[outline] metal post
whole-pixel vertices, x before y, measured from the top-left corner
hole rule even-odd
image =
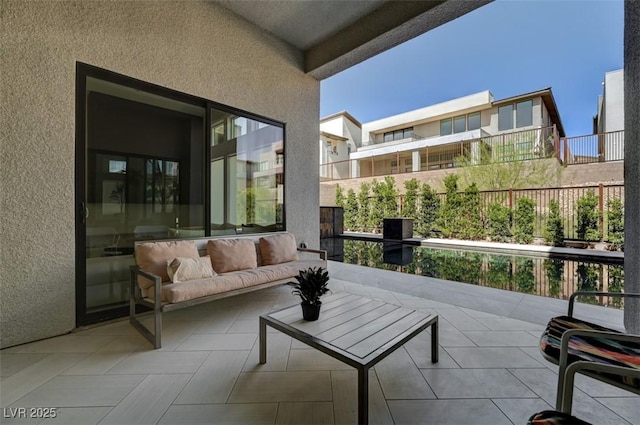
[[[358,425],[364,425],[368,424],[368,368],[364,367],[359,367],[358,370]]]
[[[604,240],[603,239],[604,233],[605,233],[604,224],[604,194],[603,185],[601,182],[599,185],[599,199],[598,203],[599,213],[600,241]]]
[[[267,335],[266,328],[266,322],[264,318],[260,317],[259,320],[259,364],[266,364],[266,339]]]

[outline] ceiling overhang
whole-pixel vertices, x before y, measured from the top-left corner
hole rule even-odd
[[[216,0],[223,6],[302,51],[304,56],[304,72],[319,80],[329,77],[391,48],[489,3],[494,0],[422,0],[418,1],[378,0],[360,0],[354,1],[332,0],[295,1],[279,0],[252,0],[248,1]]]

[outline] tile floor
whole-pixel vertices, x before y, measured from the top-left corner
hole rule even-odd
[[[269,328],[267,364],[258,365],[257,315],[297,303],[288,286],[282,286],[169,313],[164,318],[163,349],[155,350],[125,321],[102,325],[63,336],[0,350],[0,401],[2,405],[1,424],[280,424],[353,424],[356,420],[356,370]],[[440,362],[431,364],[429,333],[419,335],[375,367],[370,376],[370,424],[524,424],[533,412],[550,408],[555,400],[556,367],[544,360],[538,351],[537,340],[544,325],[516,318],[539,303],[544,316],[567,303],[532,299],[525,303],[520,293],[511,308],[496,303],[507,302],[513,295],[463,286],[451,286],[454,300],[441,289],[442,281],[331,262],[332,290],[357,293],[440,315]],[[595,424],[640,424],[640,397],[581,376],[574,397],[574,414]],[[16,418],[17,409],[44,408],[56,407],[56,418]],[[616,322],[621,318],[601,308],[592,312]],[[419,296],[411,285],[433,283],[433,291],[421,289]]]

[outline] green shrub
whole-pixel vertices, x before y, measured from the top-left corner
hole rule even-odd
[[[356,223],[356,227],[362,231],[366,231],[369,226],[369,220],[370,202],[369,198],[370,194],[370,184],[364,182],[361,183],[359,192],[357,196],[358,202],[358,211]]]
[[[609,244],[608,249],[613,250],[620,250],[624,251],[624,210],[622,202],[620,199],[612,199],[607,203],[608,209],[607,217],[608,221],[608,236]]]
[[[474,183],[465,189],[462,199],[461,209],[457,213],[458,220],[455,224],[456,232],[461,238],[475,240],[484,239],[486,234],[481,215],[481,206],[478,186]]]
[[[544,234],[545,242],[547,245],[556,246],[564,246],[564,226],[560,214],[558,201],[552,199],[549,203],[549,213]]]
[[[435,191],[430,186],[428,183],[423,183],[420,193],[420,210],[417,218],[416,229],[419,234],[424,237],[429,237],[433,235],[433,231],[436,226],[436,221],[438,217],[440,208],[440,199]]]
[[[418,197],[419,183],[417,179],[414,178],[404,182],[405,192],[404,199],[403,197],[402,211],[401,215],[404,217],[412,218],[415,220],[417,217],[417,201]]]
[[[344,210],[344,225],[347,230],[353,231],[357,229],[358,211],[359,207],[357,198],[354,190],[352,188],[348,190]]]
[[[578,226],[576,231],[578,239],[589,241],[599,241],[601,237],[599,229],[599,223],[600,213],[597,209],[598,205],[598,198],[593,190],[590,190],[577,201],[577,206]]]
[[[339,207],[344,207],[345,205],[345,199],[344,192],[341,186],[337,184],[336,188],[335,201],[335,205]]]
[[[390,176],[385,176],[384,180],[381,183],[374,179],[371,187],[373,194],[373,198],[369,216],[369,226],[375,230],[382,228],[383,218],[390,217],[396,217],[398,214],[398,207],[397,203],[398,197],[398,193],[395,187],[395,179]]]
[[[514,237],[517,243],[530,244],[533,240],[535,213],[534,211],[536,202],[529,198],[519,198],[516,205],[516,209],[514,213]]]
[[[438,228],[442,231],[442,236],[447,238],[456,236],[458,230],[460,214],[462,203],[462,198],[458,191],[458,176],[455,174],[449,174],[443,181],[445,188],[446,196],[444,202],[439,210],[437,221]]]
[[[511,228],[512,214],[510,209],[500,203],[495,202],[489,204],[487,216],[488,220],[488,233],[493,241],[506,242],[511,241]]]

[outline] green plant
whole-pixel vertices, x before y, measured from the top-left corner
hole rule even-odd
[[[624,210],[622,201],[616,198],[609,201],[607,205],[608,207],[607,217],[608,221],[608,238],[609,242],[608,249],[613,250],[620,250],[624,251]]]
[[[380,182],[374,179],[372,183],[373,201],[369,216],[369,225],[374,229],[382,227],[383,218],[388,217],[396,217],[398,214],[398,207],[397,203],[398,197],[398,193],[395,187],[395,179],[390,176],[385,176],[384,180]]]
[[[432,236],[433,232],[439,212],[440,206],[440,199],[435,191],[430,186],[428,183],[423,183],[420,193],[420,210],[417,216],[416,230],[421,236],[426,237]]]
[[[361,231],[366,231],[369,225],[370,199],[369,200],[370,190],[370,184],[365,182],[361,183],[359,192],[357,196],[358,202],[358,212],[357,216],[356,225]]]
[[[340,185],[337,185],[336,188],[335,201],[335,205],[339,207],[344,207],[345,205],[345,198],[344,191]]]
[[[313,268],[309,268],[306,270],[300,270],[298,275],[295,278],[297,282],[291,282],[288,284],[294,287],[293,294],[300,296],[302,303],[312,305],[317,305],[321,304],[320,297],[329,291],[327,287],[329,280],[328,272],[321,267],[317,267]]]
[[[402,207],[402,211],[401,215],[404,217],[417,218],[417,201],[418,197],[419,183],[417,179],[414,178],[404,182],[405,192]]]
[[[556,246],[564,246],[564,226],[560,214],[558,201],[552,199],[549,203],[549,213],[544,234],[545,242],[547,245]]]
[[[533,240],[535,213],[534,211],[535,207],[535,201],[529,198],[518,198],[516,205],[516,209],[514,213],[514,237],[517,243],[530,244]]]
[[[465,189],[462,199],[461,209],[457,214],[458,221],[455,224],[456,232],[461,238],[475,240],[484,239],[486,234],[481,215],[481,206],[478,187],[474,183]]]
[[[461,210],[462,202],[462,198],[458,191],[458,175],[454,174],[449,174],[443,181],[445,188],[446,196],[444,202],[439,210],[437,221],[438,228],[441,230],[443,236],[448,238],[456,235],[458,232],[459,215]]]
[[[589,189],[586,194],[577,200],[577,210],[578,226],[576,231],[578,239],[589,241],[598,241],[601,237],[599,229],[599,223],[600,213],[597,209],[599,200],[594,191]]]
[[[543,267],[545,271],[548,282],[549,289],[548,290],[550,296],[554,297],[558,297],[560,294],[561,285],[564,280],[564,264],[563,260],[555,259],[545,259],[543,263]]]
[[[500,203],[495,202],[489,204],[487,216],[488,220],[488,233],[492,240],[502,242],[506,242],[510,240],[512,235],[511,232],[511,226],[512,214],[510,209]]]
[[[358,211],[359,207],[355,192],[352,188],[348,190],[344,210],[344,224],[347,229],[352,231],[356,229],[358,216]]]

